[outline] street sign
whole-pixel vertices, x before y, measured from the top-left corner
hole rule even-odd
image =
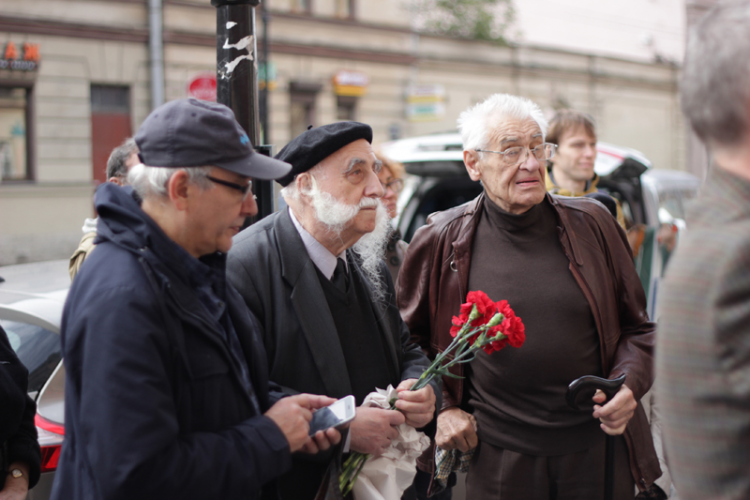
[[[446,113],[445,102],[446,93],[443,85],[437,84],[419,84],[411,86],[408,90],[407,97],[406,117],[410,121],[438,121],[443,119]]]
[[[188,97],[193,97],[197,99],[216,102],[217,96],[217,82],[216,75],[212,73],[202,73],[189,80],[187,87],[187,91]]]

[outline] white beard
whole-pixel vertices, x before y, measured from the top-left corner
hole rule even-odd
[[[385,255],[385,249],[391,230],[389,215],[379,199],[364,197],[358,205],[351,205],[337,201],[330,193],[321,191],[314,183],[312,187],[305,193],[310,199],[318,221],[324,225],[328,231],[338,236],[357,215],[362,208],[376,207],[376,215],[375,228],[370,232],[362,236],[351,248],[362,260],[362,268],[372,287],[372,292],[376,301],[381,302],[385,297],[385,284],[379,273],[380,263]]]

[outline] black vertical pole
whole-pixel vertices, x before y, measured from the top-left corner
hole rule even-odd
[[[270,148],[260,147],[260,134],[258,94],[257,47],[255,24],[255,6],[259,5],[260,0],[211,0],[211,4],[217,8],[217,101],[232,109],[239,124],[244,128],[256,149],[261,153],[270,154]],[[258,200],[259,213],[255,220],[259,220],[273,212],[273,190],[272,181],[253,180],[253,188]]]
[[[268,34],[269,28],[269,15],[267,11],[266,4],[262,2],[261,7],[261,17],[263,25],[263,50],[264,78],[264,88],[260,95],[260,108],[261,114],[260,119],[263,131],[263,138],[264,144],[271,144],[271,137],[269,121],[269,106],[268,108],[270,62],[269,61],[269,38]]]

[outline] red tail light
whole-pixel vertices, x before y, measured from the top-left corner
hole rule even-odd
[[[58,435],[59,439],[48,434],[44,437],[40,436],[41,454],[41,473],[55,471],[57,467],[61,451],[62,441],[64,434],[64,426],[46,419],[38,414],[35,417],[35,425],[43,431]],[[40,434],[43,434],[40,430]]]
[[[46,446],[41,447],[41,473],[55,471],[57,467],[61,451],[61,443],[60,445]]]

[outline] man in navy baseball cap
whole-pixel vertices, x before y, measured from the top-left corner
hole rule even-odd
[[[315,453],[341,441],[335,428],[309,436],[311,412],[334,402],[332,398],[309,394],[273,395],[258,320],[225,277],[226,254],[246,217],[258,212],[250,187],[250,178],[272,179],[288,174],[290,165],[254,153],[248,138],[226,106],[193,100],[177,100],[155,109],[135,134],[141,162],[128,171],[129,188],[105,182],[97,191],[94,203],[99,214],[96,251],[84,262],[69,291],[61,332],[66,368],[66,437],[52,494],[54,500],[137,498],[141,500],[168,498],[212,498],[252,500],[276,497],[275,480],[291,468],[292,452]]]

